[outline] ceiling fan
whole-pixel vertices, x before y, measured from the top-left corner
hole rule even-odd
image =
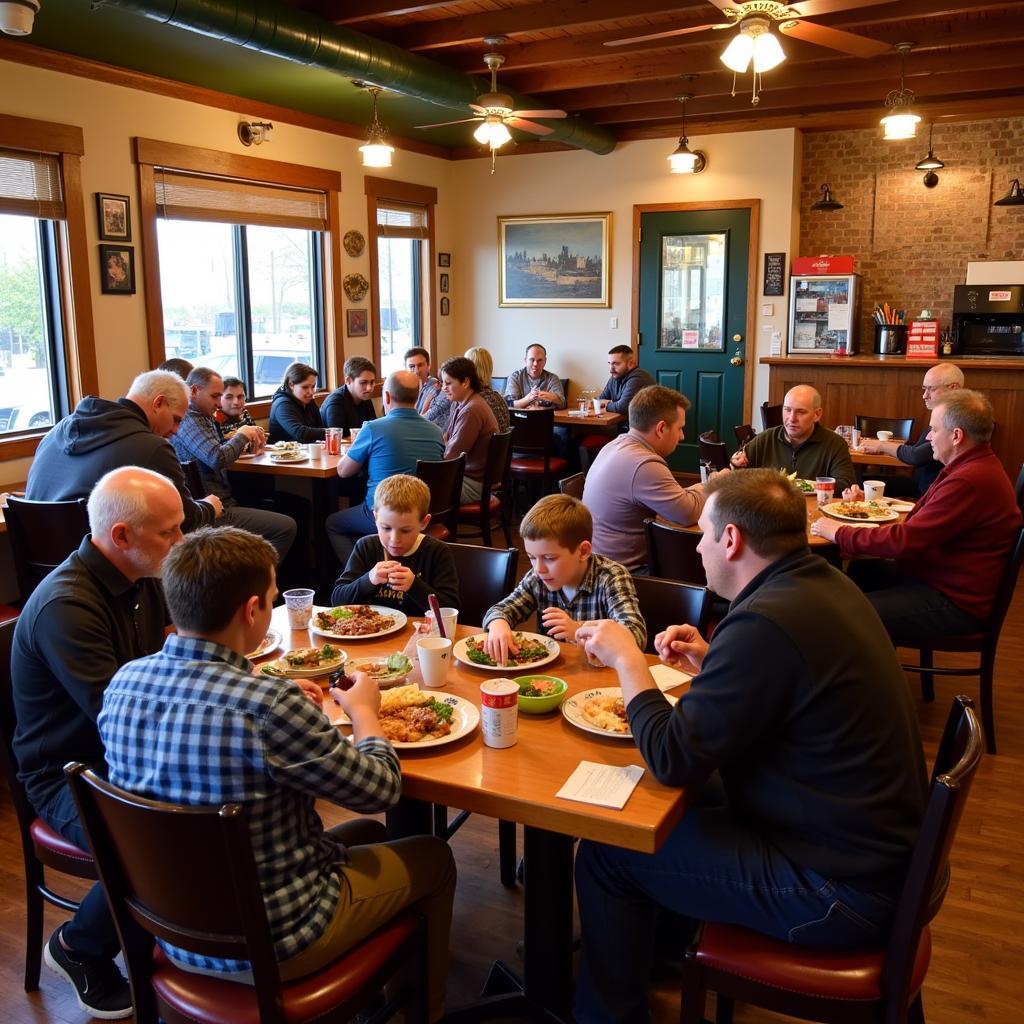
[[[504,55],[497,52],[489,52],[484,55],[484,62],[491,75],[489,92],[477,96],[476,102],[468,105],[475,112],[471,117],[433,124],[415,126],[421,129],[426,129],[464,123],[480,122],[473,136],[480,144],[490,146],[492,154],[492,174],[494,152],[512,138],[509,127],[540,136],[550,134],[554,129],[527,119],[530,118],[562,119],[568,116],[565,111],[556,109],[538,110],[514,110],[511,96],[497,92],[496,74],[505,61]],[[489,37],[484,40],[491,46],[498,41]]]
[[[891,51],[890,44],[803,20],[811,17],[888,3],[893,0],[802,0],[788,5],[774,0],[748,0],[739,4],[727,0],[707,0],[722,12],[727,21],[673,29],[604,42],[606,46],[613,47],[715,30],[722,30],[739,27],[739,31],[720,58],[735,73],[744,73],[752,63],[755,77],[753,103],[757,104],[757,79],[761,72],[776,66],[785,59],[785,54],[771,30],[772,23],[777,23],[780,34],[856,56],[873,57]]]

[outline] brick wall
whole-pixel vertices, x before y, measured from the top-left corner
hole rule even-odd
[[[950,325],[953,285],[965,282],[968,260],[1024,260],[1024,207],[993,207],[991,203],[1007,194],[1012,178],[1024,179],[1024,118],[935,124],[933,150],[946,166],[938,171],[939,184],[931,190],[922,184],[923,172],[913,168],[928,153],[927,127],[922,123],[917,140],[885,142],[879,129],[806,134],[803,141],[799,255],[852,254],[859,256],[862,281],[860,352],[872,352],[874,304],[887,301],[915,318],[922,308],[930,308],[944,329]],[[810,210],[826,181],[845,209],[820,214]]]

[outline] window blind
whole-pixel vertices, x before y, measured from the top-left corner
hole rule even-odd
[[[401,238],[428,239],[427,208],[422,206],[398,203],[394,201],[378,201],[377,212],[377,238]]]
[[[158,216],[177,219],[278,227],[291,227],[312,230],[328,230],[327,198],[324,192],[193,174],[155,168],[154,181]]]
[[[58,158],[50,154],[31,153],[15,150],[0,149],[0,212],[29,216],[41,219],[60,220],[65,219],[65,205]]]

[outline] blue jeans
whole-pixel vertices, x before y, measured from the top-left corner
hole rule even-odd
[[[877,892],[852,886],[795,865],[736,816],[728,806],[702,804],[689,809],[658,853],[649,855],[587,841],[581,843],[576,861],[576,882],[581,925],[582,951],[574,1019],[585,1024],[638,1024],[648,1021],[647,990],[654,953],[657,920],[662,907],[695,922],[710,921],[737,924],[783,940],[814,946],[859,946],[880,944],[887,934],[898,892]],[[679,943],[684,945],[690,934],[682,934]]]
[[[356,543],[360,538],[377,532],[376,523],[373,517],[372,509],[364,502],[327,516],[325,524],[327,535],[343,569],[346,565]]]
[[[80,903],[79,909],[63,929],[62,938],[77,959],[112,960],[120,950],[120,944],[102,885],[96,882]],[[90,849],[70,788],[63,784],[60,789],[47,803],[37,810],[39,817],[48,825],[62,836],[84,850]]]

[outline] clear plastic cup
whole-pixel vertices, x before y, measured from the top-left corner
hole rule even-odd
[[[290,627],[294,630],[299,630],[308,628],[312,616],[314,593],[313,589],[294,589],[282,593],[284,598],[287,609]]]

